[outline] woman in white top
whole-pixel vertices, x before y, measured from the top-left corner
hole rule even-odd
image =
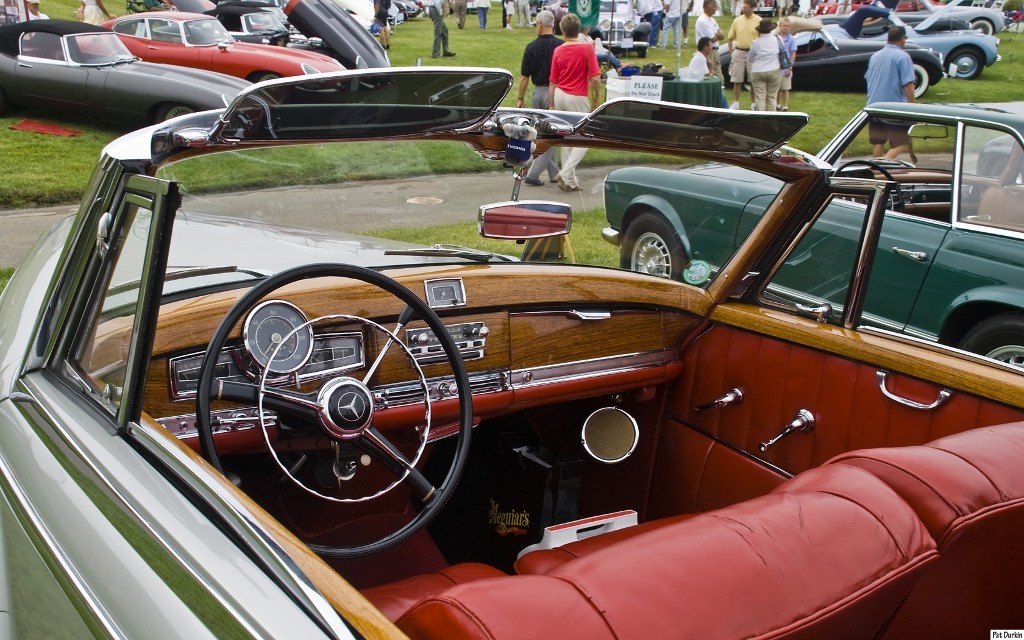
[[[760,35],[752,42],[748,58],[751,72],[750,80],[753,97],[753,109],[759,111],[775,111],[781,78],[780,74],[781,68],[779,61],[780,42],[778,37],[771,33],[776,26],[771,20],[766,18],[758,25],[757,30]]]
[[[107,10],[103,3],[103,0],[81,0],[80,10],[81,10],[82,21],[90,24],[99,25],[107,20],[115,17],[115,15]]]

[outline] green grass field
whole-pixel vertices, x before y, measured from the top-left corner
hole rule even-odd
[[[0,120],[0,148],[4,177],[0,184],[0,209],[75,202],[80,198],[99,153],[106,144],[127,131],[112,124],[103,124],[64,114],[48,114],[16,109]],[[517,76],[523,48],[535,35],[533,29],[502,30],[496,15],[486,31],[478,28],[473,15],[463,31],[455,28],[453,19],[449,18],[451,48],[459,54],[455,58],[430,59],[432,28],[429,19],[421,17],[401,25],[394,34],[390,54],[394,66],[433,64],[491,67],[507,69]],[[1024,80],[1024,35],[1003,32],[1000,49],[1003,60],[987,70],[975,81],[944,80],[933,87],[923,100],[931,102],[996,102],[1022,96],[1021,85]],[[792,145],[815,153],[864,104],[864,96],[856,93],[797,92],[792,94],[791,109],[803,111],[811,116],[809,125],[793,139]],[[68,138],[11,130],[10,126],[27,117],[82,131],[81,137]],[[43,10],[54,18],[71,18],[77,2],[73,0],[44,0]],[[669,69],[676,68],[675,50],[652,49],[645,62],[657,62]],[[108,8],[116,14],[124,13],[120,0],[109,0]],[[692,53],[692,48],[683,49],[681,59],[684,65]],[[505,100],[506,105],[514,105],[515,89]],[[727,25],[729,18],[720,18],[720,24]],[[629,61],[642,62],[634,56]]]
[[[100,152],[106,144],[127,131],[115,124],[101,123],[66,114],[50,114],[24,110],[14,110],[0,120],[0,162],[4,175],[0,185],[0,209],[7,209],[76,202],[81,196]],[[394,66],[413,66],[419,63],[452,66],[475,66],[507,69],[517,77],[523,49],[535,35],[534,29],[502,30],[496,10],[487,30],[478,29],[475,16],[470,16],[465,29],[459,31],[449,17],[450,46],[458,55],[453,58],[431,59],[432,24],[425,16],[402,24],[395,32],[389,54]],[[995,102],[1024,98],[1020,88],[1024,82],[1024,34],[1003,32],[1000,48],[1002,60],[987,70],[975,81],[942,80],[922,100],[928,102]],[[857,93],[796,92],[791,96],[791,110],[809,113],[810,123],[790,142],[793,146],[813,152],[817,151],[864,105],[864,95]],[[28,117],[82,132],[79,137],[61,137],[11,130],[10,126]],[[679,60],[685,65],[692,53],[693,38],[691,29],[690,47],[683,50],[678,59],[674,50],[653,49],[644,61],[632,56],[625,61],[636,63],[656,62],[668,69],[675,69]],[[43,0],[43,11],[53,18],[71,19],[78,0]],[[108,9],[119,15],[124,12],[123,0],[106,0]],[[513,107],[516,93],[514,87],[503,104]],[[731,19],[724,16],[718,22],[725,28]],[[0,283],[7,281],[5,274],[0,273]]]

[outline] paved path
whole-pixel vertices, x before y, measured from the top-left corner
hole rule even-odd
[[[22,261],[39,237],[53,226],[59,220],[75,213],[79,207],[75,205],[61,205],[32,209],[0,210],[0,267],[15,267]]]
[[[475,221],[479,204],[509,199],[513,182],[508,172],[496,172],[449,180],[419,178],[326,186],[284,187],[268,190],[276,194],[269,198],[267,191],[213,196],[191,204],[192,209],[237,216],[241,210],[252,219],[275,224],[360,233],[370,228],[407,226],[429,220],[434,224]],[[75,213],[79,207],[75,204],[46,207],[36,209],[0,210],[0,267],[15,267],[22,261],[39,237],[61,219]],[[553,185],[541,187],[521,186],[520,199],[548,199],[571,204],[576,211],[603,206],[602,189],[604,179],[611,167],[576,169],[583,189],[580,193],[565,193]],[[365,217],[363,225],[353,224],[350,216],[344,224],[344,229],[338,228],[338,211],[349,207],[357,211],[380,213]],[[426,217],[422,215],[424,207],[431,207],[433,215]],[[280,207],[280,202],[287,202],[287,208]]]

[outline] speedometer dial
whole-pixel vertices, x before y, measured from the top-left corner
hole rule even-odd
[[[304,314],[292,304],[282,301],[267,301],[255,307],[246,319],[243,329],[243,339],[246,348],[260,367],[276,374],[286,374],[298,370],[309,360],[313,347],[313,331]]]

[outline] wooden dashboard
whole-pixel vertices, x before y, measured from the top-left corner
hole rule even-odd
[[[685,337],[698,325],[700,318],[679,308],[706,309],[710,303],[700,291],[626,272],[562,265],[509,265],[433,266],[389,273],[423,298],[425,281],[440,278],[460,280],[465,291],[465,305],[435,309],[447,327],[469,323],[486,328],[486,345],[465,362],[474,392],[474,412],[480,419],[534,406],[665,383],[681,372],[680,347]],[[219,323],[243,292],[236,289],[167,304],[162,310],[149,369],[144,409],[166,425],[183,425],[177,435],[190,446],[196,446],[188,417],[195,412],[194,397],[174,397],[169,364],[178,356],[202,353]],[[403,303],[377,287],[350,279],[331,278],[302,281],[280,289],[270,297],[292,303],[309,318],[343,315],[363,317],[393,330]],[[422,401],[399,402],[399,391],[419,380],[404,351],[392,347],[369,382],[380,400],[374,423],[382,428],[403,425],[422,417]],[[435,424],[442,425],[458,416],[453,390],[447,387],[451,368],[446,362],[421,364],[431,396]],[[387,341],[386,334],[338,317],[327,321],[329,331],[362,333],[366,365],[343,373],[361,380]],[[242,449],[263,444],[234,434],[230,446]],[[234,327],[231,341],[236,347],[241,341],[241,327]],[[402,332],[414,331],[426,325],[414,319]],[[325,378],[309,383],[309,392],[325,382]],[[431,439],[447,434],[443,425]],[[220,404],[213,409],[230,409],[232,405]]]

